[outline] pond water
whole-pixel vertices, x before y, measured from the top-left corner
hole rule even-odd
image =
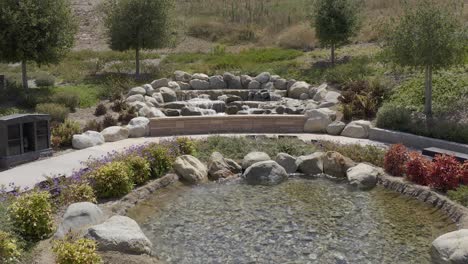
[[[129,215],[140,223],[143,230],[153,244],[155,254],[165,263],[347,263],[430,263],[429,253],[431,242],[440,235],[455,230],[456,226],[439,211],[418,201],[404,197],[394,192],[378,187],[369,192],[355,191],[343,183],[338,183],[322,178],[311,179],[291,178],[286,182],[273,187],[251,186],[239,182],[221,183],[209,183],[194,187],[188,187],[181,184],[164,189],[137,207],[132,209]]]

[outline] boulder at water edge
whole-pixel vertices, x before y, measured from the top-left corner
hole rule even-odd
[[[297,170],[296,158],[286,153],[280,153],[276,156],[275,160],[277,163],[285,169],[287,173],[295,173]]]
[[[263,152],[251,152],[244,157],[242,163],[242,167],[244,170],[251,166],[252,164],[262,161],[272,160],[271,159],[268,154],[267,154]]]
[[[68,207],[58,228],[56,234],[55,232],[55,237],[60,239],[63,238],[70,232],[74,234],[84,234],[89,227],[99,224],[103,223],[105,220],[105,215],[98,206],[92,203],[86,202],[72,204]]]
[[[348,169],[356,165],[355,164],[351,159],[350,159],[344,156],[337,152],[330,151],[325,154],[322,158],[323,164],[323,172],[328,175],[340,178],[344,178],[348,175],[347,174]]]
[[[150,120],[148,118],[142,117],[136,117],[138,118],[133,118],[129,123],[127,127],[129,131],[129,137],[144,137],[149,135],[149,124]]]
[[[303,173],[311,176],[323,173],[323,159],[324,153],[322,152],[316,152],[310,155],[302,156],[301,156],[297,158],[296,163],[298,167],[298,170]]]
[[[451,232],[438,237],[432,244],[431,251],[432,262],[436,264],[464,264],[468,263],[468,229],[462,229],[457,231]]]
[[[379,169],[371,165],[363,163],[361,163],[356,166],[350,168],[347,172],[347,177],[350,184],[362,190],[368,190],[373,188],[376,186],[380,173]]]
[[[200,161],[196,158],[190,155],[185,155],[178,157],[175,161],[173,165],[175,172],[182,178],[186,181],[193,184],[195,183],[202,182],[207,180],[208,172],[206,166]]]
[[[142,231],[137,223],[133,219],[123,216],[118,216],[118,215],[110,218],[103,223],[89,228],[86,237],[97,241],[99,250],[104,251],[116,251],[131,254],[150,254],[151,250],[152,244]]]
[[[288,178],[288,174],[284,168],[274,161],[270,160],[266,161],[263,161],[255,163],[246,169],[243,176],[246,180],[248,184],[255,185],[265,185],[267,186],[276,185],[284,181]]]
[[[218,152],[214,152],[210,157],[208,164],[208,172],[210,180],[216,180],[224,178],[228,178],[237,175],[242,172],[242,167],[233,160],[224,158],[222,154]]]
[[[101,134],[104,138],[106,143],[107,142],[113,142],[123,140],[128,138],[129,136],[129,130],[125,127],[116,126],[112,126],[107,128],[102,131],[101,130]]]
[[[72,142],[72,144],[73,148],[78,149],[83,149],[99,145],[104,144],[105,140],[101,133],[94,131],[87,131],[82,134],[73,135]]]

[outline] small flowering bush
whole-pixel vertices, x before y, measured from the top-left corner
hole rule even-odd
[[[52,248],[53,251],[56,255],[56,264],[95,264],[102,263],[101,257],[97,254],[96,250],[97,246],[95,241],[88,239],[83,238],[75,241],[61,240],[55,241]]]
[[[132,172],[132,176],[133,182],[137,185],[141,185],[145,183],[150,179],[151,173],[151,168],[149,163],[145,158],[138,156],[132,155],[128,157],[124,160],[124,161],[131,170]]]
[[[422,156],[419,152],[410,152],[408,156],[408,160],[406,164],[406,175],[409,180],[418,184],[423,185],[427,185],[429,176],[432,169],[432,165],[431,161]]]
[[[89,174],[88,177],[93,186],[97,196],[100,198],[113,198],[120,197],[130,192],[133,188],[134,184],[132,180],[132,173],[129,167],[124,162],[116,161],[104,165]]]
[[[60,203],[64,205],[68,205],[73,203],[82,202],[88,202],[95,203],[97,202],[96,197],[96,196],[93,189],[88,183],[84,182],[80,183],[73,183],[66,186],[61,190],[60,199]]]
[[[384,169],[390,174],[394,176],[403,176],[403,175],[405,171],[405,163],[407,162],[408,158],[408,151],[407,149],[404,145],[400,144],[395,144],[397,145],[392,145],[385,155],[384,160]]]
[[[8,214],[18,234],[19,234],[25,238],[32,240],[39,240],[48,237],[54,228],[52,212],[52,207],[50,201],[50,193],[43,191],[33,191],[33,192],[24,194],[18,197],[8,208]]]
[[[151,169],[151,176],[154,178],[158,178],[162,176],[166,173],[170,171],[171,168],[176,156],[173,150],[163,145],[151,144],[149,146],[142,150],[142,154],[146,157],[150,163]]]
[[[81,129],[79,123],[76,122],[68,119],[65,122],[57,126],[52,129],[53,147],[57,148],[62,147],[67,147],[72,145],[72,141],[73,135],[81,133]]]
[[[4,263],[7,264],[12,263],[16,263],[18,262],[18,258],[21,256],[21,252],[14,237],[8,233],[0,230],[0,263]]]
[[[429,181],[429,185],[435,189],[439,190],[444,192],[448,190],[452,190],[458,187],[460,183],[461,165],[454,157],[445,155],[438,155],[434,158],[432,169],[430,172]]]

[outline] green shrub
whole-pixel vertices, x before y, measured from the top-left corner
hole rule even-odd
[[[61,122],[62,122],[68,117],[69,113],[69,109],[65,106],[60,104],[52,103],[41,103],[36,106],[36,112],[44,114],[49,114],[51,117],[52,121]]]
[[[95,110],[94,115],[97,116],[101,116],[106,114],[107,113],[107,109],[105,105],[103,103],[99,103],[101,104],[98,104]]]
[[[141,185],[145,183],[150,179],[151,175],[151,170],[150,163],[145,159],[141,157],[135,155],[131,155],[123,160],[130,168],[132,170],[133,182],[137,185]]]
[[[61,204],[66,205],[79,202],[88,202],[95,203],[97,202],[96,197],[96,196],[92,187],[87,183],[75,183],[67,186],[62,189],[60,196],[60,200]]]
[[[335,151],[340,153],[345,156],[350,158],[356,162],[367,162],[375,165],[381,167],[383,167],[384,162],[385,150],[375,146],[368,145],[364,146],[357,144],[349,144],[343,145],[328,141],[320,141],[316,146],[323,151]]]
[[[81,129],[79,123],[67,119],[64,123],[60,124],[52,129],[52,138],[54,138],[54,142],[53,146],[57,148],[62,147],[68,147],[72,146],[72,143],[73,135],[81,133]]]
[[[51,100],[54,104],[55,103],[64,105],[70,109],[73,113],[80,104],[80,99],[77,93],[71,92],[58,92],[51,96]]]
[[[1,108],[0,111],[0,117],[3,116],[11,115],[16,114],[26,113],[27,112],[23,110],[15,107],[8,107],[6,108]]]
[[[408,131],[412,121],[412,111],[408,108],[391,104],[384,104],[379,110],[377,114],[376,125],[377,127],[395,130],[404,131]]]
[[[324,74],[324,79],[330,83],[345,84],[349,82],[363,80],[372,74],[372,69],[370,66],[371,59],[367,57],[359,57],[357,58],[353,58],[348,62],[336,65],[335,67],[328,69]]]
[[[133,118],[137,117],[137,115],[135,107],[130,107],[127,109],[125,109],[119,113],[118,121],[122,122],[122,124],[128,124]]]
[[[468,207],[468,186],[464,185],[463,185],[454,190],[448,191],[448,193],[447,194],[450,199],[461,204],[466,207]]]
[[[117,119],[116,119],[110,114],[106,114],[102,122],[102,127],[105,128],[113,126],[116,126],[118,123]]]
[[[83,129],[83,131],[94,131],[101,132],[103,129],[102,123],[94,119],[90,120],[88,120]]]
[[[97,264],[102,263],[102,259],[97,252],[97,245],[95,241],[86,238],[82,238],[75,241],[59,240],[54,242],[52,249],[56,256],[56,264]]]
[[[190,139],[191,138],[185,137],[179,137],[176,139],[176,143],[178,148],[178,156],[181,155],[193,155],[196,153],[196,149],[195,142]]]
[[[21,255],[21,252],[17,244],[17,242],[15,238],[11,235],[10,234],[0,230],[0,263],[10,264],[11,263],[18,263],[18,260]]]
[[[114,100],[112,105],[111,108],[114,112],[120,112],[126,109],[127,109],[127,103],[122,99],[118,99]]]
[[[132,179],[132,173],[129,167],[123,162],[112,162],[98,168],[89,175],[88,176],[90,181],[94,188],[96,194],[98,198],[113,198],[120,197],[128,193],[132,190],[134,185]]]
[[[171,170],[173,163],[175,159],[175,153],[171,153],[170,149],[165,146],[158,144],[151,144],[144,149],[143,150],[143,155],[147,158],[150,163],[151,171],[151,178],[159,178]]]
[[[40,73],[36,76],[35,80],[35,84],[39,87],[51,87],[55,85],[55,77],[49,74],[45,73]]]
[[[12,222],[17,233],[26,238],[34,241],[43,239],[49,236],[54,228],[52,211],[52,207],[50,201],[50,194],[47,192],[32,191],[34,192],[24,194],[16,199],[8,208],[8,215]]]

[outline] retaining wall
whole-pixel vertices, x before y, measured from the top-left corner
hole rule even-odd
[[[302,115],[227,115],[225,116],[204,116],[182,117],[176,117],[154,118],[150,120],[150,135],[153,137],[160,136],[183,135],[208,134],[237,133],[303,133],[306,117]]]
[[[468,154],[468,145],[453,142],[437,139],[420,136],[402,132],[395,131],[376,128],[371,128],[369,132],[369,139],[371,140],[388,143],[394,144],[401,143],[409,147],[420,149],[435,147],[461,153]]]

